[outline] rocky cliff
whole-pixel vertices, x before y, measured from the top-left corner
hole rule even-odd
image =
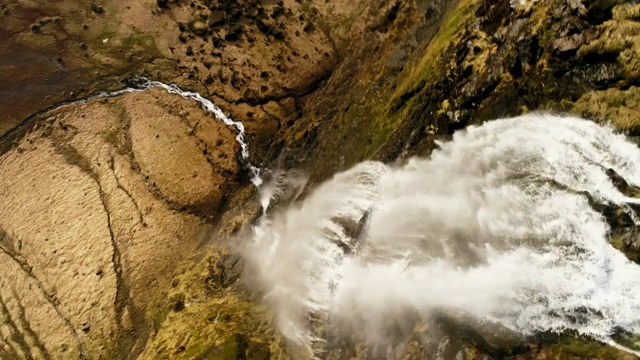
[[[0,358],[166,358],[257,359],[301,357],[275,330],[270,311],[260,305],[260,294],[240,280],[243,264],[234,250],[237,239],[260,212],[256,192],[241,158],[235,132],[193,102],[157,89],[62,105],[98,91],[121,89],[131,84],[135,74],[181,86],[209,98],[246,126],[251,163],[268,168],[303,169],[314,183],[367,158],[398,162],[412,155],[425,155],[461,128],[495,118],[542,110],[573,113],[612,125],[632,136],[640,136],[637,118],[640,80],[638,58],[640,4],[615,0],[555,0],[523,2],[472,0],[323,1],[319,0],[193,0],[54,2],[38,0],[0,4],[0,92],[0,239]],[[530,339],[490,336],[454,317],[441,319],[437,326],[458,338],[449,351],[464,349],[466,358],[621,359],[634,356],[574,334],[545,334]],[[637,228],[617,209],[601,209],[614,227],[612,243],[638,260]],[[419,343],[420,328],[398,341],[392,356],[399,358],[432,358],[439,349]],[[365,358],[383,356],[361,343],[336,342],[327,349],[327,359]],[[619,183],[627,194],[637,195],[637,189]]]

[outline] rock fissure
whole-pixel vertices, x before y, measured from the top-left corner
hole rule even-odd
[[[131,201],[135,208],[139,217],[139,223],[145,228],[147,224],[144,219],[144,216],[140,207],[138,203],[133,196],[130,191],[125,188],[122,184],[118,176],[115,171],[115,161],[114,156],[110,156],[109,162],[109,166],[113,176],[116,182],[118,189],[122,190]]]
[[[2,339],[8,344],[11,345],[15,356],[18,358],[22,355],[26,358],[33,359],[30,346],[28,345],[26,340],[20,329],[14,320],[6,304],[1,292],[0,293],[0,314],[4,314],[3,324],[7,325],[9,327],[11,334],[9,335],[7,340]],[[11,341],[19,347],[22,354],[18,353]]]
[[[26,310],[24,306],[21,302],[15,289],[12,289],[12,295],[16,301],[16,305],[18,308],[18,318],[21,324],[21,327],[24,331],[29,337],[44,359],[50,359],[51,355],[50,354],[36,333],[35,333],[26,317]]]
[[[106,215],[106,220],[111,242],[112,250],[112,262],[116,279],[116,294],[114,300],[114,306],[116,314],[116,320],[119,331],[118,338],[118,342],[121,354],[125,354],[127,358],[134,359],[141,353],[148,337],[148,331],[144,317],[140,311],[133,302],[127,282],[127,277],[123,269],[122,256],[116,235],[113,229],[113,222],[111,213],[108,204],[107,195],[100,181],[96,177],[94,179],[98,187],[100,199]],[[128,310],[128,314],[131,319],[132,329],[137,338],[131,336],[128,329],[123,325],[125,310]]]
[[[28,277],[34,280],[38,288],[44,297],[54,310],[58,316],[65,324],[77,343],[79,354],[81,359],[88,359],[82,342],[77,332],[71,322],[63,313],[59,306],[59,301],[47,291],[41,281],[36,277],[27,261],[20,256],[13,248],[11,240],[8,235],[4,230],[0,229],[0,251],[18,264]]]

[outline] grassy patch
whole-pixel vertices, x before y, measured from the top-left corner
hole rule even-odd
[[[612,347],[593,340],[576,338],[566,336],[561,338],[558,342],[549,348],[552,358],[557,359],[600,359],[605,360],[612,359],[621,359],[626,353]]]
[[[430,78],[436,66],[437,62],[448,47],[455,44],[456,40],[456,35],[467,26],[469,21],[473,18],[478,2],[474,0],[461,0],[454,8],[448,11],[439,29],[427,47],[425,52],[410,76],[398,86],[393,98],[406,97],[404,94],[417,92],[421,86],[424,86]]]

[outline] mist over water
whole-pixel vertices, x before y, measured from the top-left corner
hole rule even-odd
[[[581,119],[539,114],[494,121],[455,134],[453,141],[445,143],[427,159],[413,158],[399,168],[376,162],[364,162],[323,183],[301,201],[290,203],[283,202],[255,228],[253,238],[245,243],[243,253],[251,277],[264,293],[264,300],[276,311],[279,330],[290,340],[317,355],[325,336],[332,327],[363,333],[370,342],[384,342],[393,325],[410,318],[429,318],[443,311],[460,314],[480,322],[492,322],[524,335],[549,330],[573,330],[607,342],[616,328],[640,333],[640,268],[609,244],[609,228],[603,216],[591,207],[585,192],[598,202],[622,205],[639,202],[620,193],[605,173],[610,167],[630,184],[640,185],[640,149],[609,128]],[[289,183],[281,173],[277,185],[263,187],[263,204],[280,197],[296,197],[304,183],[299,176]]]

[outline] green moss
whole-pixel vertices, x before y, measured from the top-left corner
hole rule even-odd
[[[157,306],[151,306],[152,311],[150,311],[147,317],[153,324],[156,331],[164,323],[168,316],[172,311],[177,312],[182,311],[185,306],[185,295],[181,293],[176,294],[168,298],[164,304]]]
[[[613,339],[618,343],[626,347],[636,351],[640,351],[640,335],[625,332],[621,332],[613,336]]]
[[[399,85],[394,98],[403,97],[407,98],[407,94],[415,93],[425,86],[432,75],[437,63],[442,57],[442,55],[449,46],[455,45],[457,35],[467,26],[469,21],[473,18],[478,2],[473,0],[461,0],[454,8],[448,11],[438,31],[430,42],[424,54],[413,71],[414,76],[407,77],[404,82]]]
[[[612,236],[610,240],[610,244],[616,249],[624,253],[627,258],[633,262],[640,263],[640,252],[636,250],[625,245],[625,235],[619,235]]]
[[[624,90],[615,89],[599,90],[586,93],[570,106],[572,112],[603,122],[609,123],[617,129],[631,135],[636,135],[640,134],[640,99],[640,88],[633,86]]]
[[[116,128],[114,128],[107,131],[102,134],[102,138],[107,142],[113,145],[117,148],[119,146],[118,131]]]
[[[626,354],[622,351],[590,339],[584,339],[564,336],[555,344],[550,347],[550,351],[554,359],[600,359],[604,360],[611,359],[620,359]]]
[[[610,244],[615,248],[622,251],[624,248],[624,242],[622,238],[623,237],[612,237],[610,240]]]

